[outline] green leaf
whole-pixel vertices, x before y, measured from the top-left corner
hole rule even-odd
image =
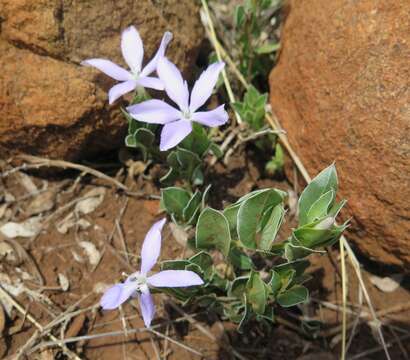
[[[223,213],[227,219],[228,221],[232,236],[236,236],[237,234],[236,230],[237,226],[237,215],[239,210],[240,204],[233,204],[224,209]]]
[[[235,7],[234,18],[234,26],[237,27],[241,27],[244,21],[246,16],[244,6],[240,5],[239,5]]]
[[[247,301],[246,300],[246,294],[245,297],[245,303],[244,310],[242,314],[242,318],[239,323],[238,328],[238,332],[242,333],[245,324],[246,324],[251,317],[251,310],[249,305]]]
[[[269,283],[272,292],[275,297],[282,287],[282,282],[280,274],[279,275],[276,271],[272,270],[272,275],[270,280]]]
[[[219,250],[224,256],[228,256],[230,247],[231,239],[229,228],[229,224],[225,216],[220,212],[211,208],[205,208],[201,213],[198,219],[196,230],[196,247],[199,249],[210,249],[215,248]]]
[[[235,323],[240,323],[243,318],[243,314],[245,310],[245,305],[244,305],[240,303],[229,303],[224,305],[224,316],[228,318],[231,321]]]
[[[164,207],[167,212],[175,217],[180,220],[184,219],[183,218],[183,210],[187,205],[191,197],[189,192],[181,188],[175,187],[169,187],[161,190],[161,200]]]
[[[162,177],[160,178],[160,182],[163,184],[171,184],[175,182],[178,178],[179,176],[179,172],[172,167],[171,167],[167,173]]]
[[[267,308],[266,306],[265,313],[262,315],[257,315],[256,319],[259,321],[263,320],[267,320],[268,321],[271,323],[275,323],[275,318],[274,309],[272,306],[268,306]]]
[[[289,269],[285,271],[284,271],[279,274],[281,278],[281,292],[287,289],[292,283],[296,275],[296,271],[293,269]]]
[[[177,155],[177,159],[182,170],[188,173],[192,173],[194,169],[197,165],[201,163],[201,160],[197,154],[189,150],[182,148],[177,148],[176,155]]]
[[[289,270],[295,270],[295,276],[301,276],[308,267],[309,267],[310,263],[308,260],[299,260],[295,261],[289,262],[275,266],[274,269],[277,273],[282,274],[288,271]]]
[[[136,148],[137,146],[137,142],[134,135],[127,135],[125,139],[125,145],[128,147]]]
[[[129,115],[128,112],[121,108],[121,111],[127,120],[128,124],[128,134],[131,135],[135,134],[136,130],[140,127],[139,122],[138,122]]]
[[[144,128],[138,128],[134,134],[137,144],[139,143],[148,148],[152,146],[155,140],[155,136],[153,132],[148,129]]]
[[[227,295],[230,297],[235,297],[243,301],[247,283],[249,279],[249,276],[241,276],[243,277],[238,277],[233,280],[230,285]]]
[[[311,249],[302,245],[298,239],[294,237],[292,233],[291,241],[286,243],[285,246],[284,256],[289,262],[301,259],[313,253],[323,253],[323,251],[319,251],[317,250]]]
[[[260,277],[259,273],[252,271],[250,275],[249,279],[246,285],[246,295],[247,301],[251,306],[255,313],[260,314],[264,314],[267,300],[267,292],[266,285]]]
[[[210,145],[209,149],[213,154],[216,158],[220,159],[223,155],[223,151],[221,149],[217,144],[212,142]]]
[[[310,227],[304,226],[293,231],[293,236],[299,241],[302,246],[309,248],[313,248],[317,247],[334,237],[334,233],[332,229],[318,229]]]
[[[253,86],[251,85],[245,94],[242,102],[235,102],[231,104],[235,111],[250,125],[253,130],[260,130],[264,126],[265,108],[268,96],[267,94],[260,94],[258,90]]]
[[[238,269],[243,270],[248,270],[252,269],[253,265],[252,261],[249,256],[244,253],[236,247],[232,247],[229,254],[229,259],[233,266]]]
[[[308,214],[311,208],[316,201],[324,194],[333,189],[335,195],[337,191],[338,183],[336,169],[334,164],[333,164],[325,169],[314,178],[309,185],[305,188],[300,197],[298,205],[299,209],[299,221],[300,225],[308,224]]]
[[[261,0],[260,5],[261,9],[264,10],[268,9],[269,8],[272,6],[272,0]],[[280,1],[282,0],[278,0]]]
[[[229,286],[230,285],[228,280],[219,275],[217,271],[214,271],[211,277],[212,286],[216,287],[218,289],[217,291],[221,290],[224,292],[226,292],[228,290]]]
[[[308,290],[303,286],[299,285],[296,285],[290,289],[280,294],[277,298],[278,303],[283,307],[290,307],[307,301],[309,294]]]
[[[270,161],[266,164],[265,169],[269,175],[273,176],[276,172],[281,172],[283,171],[284,161],[284,153],[280,143],[277,143],[275,147],[275,154]]]
[[[248,198],[241,203],[237,217],[237,227],[239,239],[244,246],[253,249],[259,248],[256,237],[258,228],[264,211],[270,207],[278,205],[283,201],[284,193],[275,189],[265,189]]]
[[[203,271],[199,265],[192,263],[191,263],[185,267],[185,270],[194,272],[201,276],[204,271]]]
[[[163,261],[161,264],[161,270],[185,270],[185,268],[191,263],[187,260],[166,260],[168,261]]]
[[[191,181],[193,185],[198,186],[203,184],[204,180],[204,176],[202,170],[201,164],[199,164],[194,170],[192,174],[192,178]]]
[[[261,239],[259,244],[259,248],[263,250],[270,250],[278,232],[283,220],[285,212],[283,205],[279,204],[274,207],[272,211],[268,221],[264,227],[262,231]]]
[[[336,218],[340,211],[346,203],[347,201],[345,200],[343,200],[338,203],[334,204],[332,208],[330,210],[328,214],[330,216],[334,218]]]
[[[309,210],[307,214],[307,222],[309,223],[317,220],[322,218],[327,215],[330,207],[335,197],[335,195],[333,189],[332,189],[320,196],[312,205]]]
[[[167,161],[168,165],[174,168],[178,168],[180,165],[179,160],[178,162],[177,152],[178,151],[174,150],[170,152],[167,157]]]
[[[272,42],[274,43],[271,43],[265,44],[257,48],[256,48],[255,52],[260,55],[267,54],[271,53],[280,49],[280,43]]]
[[[190,262],[199,266],[204,273],[208,272],[212,267],[213,265],[213,261],[211,256],[207,252],[201,251],[189,259]]]
[[[200,206],[201,202],[202,194],[198,191],[196,191],[189,200],[186,206],[184,207],[183,212],[183,219],[187,224],[191,223]]]
[[[201,158],[207,152],[209,148],[211,143],[205,130],[202,126],[194,122],[192,125],[193,131],[180,143],[179,147],[190,151],[197,155]]]
[[[207,201],[210,189],[211,189],[212,185],[210,183],[205,189],[202,196],[201,204],[201,208],[204,209],[206,208]]]

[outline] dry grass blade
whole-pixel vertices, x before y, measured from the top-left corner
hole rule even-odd
[[[342,315],[342,342],[341,357],[340,355],[341,360],[345,360],[346,354],[346,340],[347,326],[346,328],[347,322],[347,310],[346,312],[347,306],[346,302],[347,300],[347,276],[345,264],[345,255],[343,243],[339,241],[340,249],[340,259],[341,263],[342,281],[342,304],[343,308]]]
[[[203,8],[204,13],[204,17],[203,22],[205,29],[208,33],[211,38],[212,38],[214,44],[217,40],[217,38],[214,26],[210,15],[209,8],[207,4],[206,0],[201,0]],[[235,102],[235,97],[233,92],[225,69],[223,69],[222,74],[225,86],[230,102],[233,103]],[[214,47],[218,60],[218,61],[222,61],[222,55],[219,47]],[[238,114],[235,110],[235,116],[239,125],[243,122]]]
[[[11,296],[8,293],[0,284],[0,291],[1,295],[5,297],[16,309],[19,313],[26,317],[40,332],[44,332],[44,327],[30,314]],[[48,337],[56,343],[54,344],[60,346],[64,353],[71,359],[81,360],[81,358],[67,348],[61,341],[51,334],[47,334]]]
[[[356,360],[360,359],[365,358],[369,359],[368,356],[384,350],[390,347],[399,341],[410,339],[410,333],[406,335],[402,336],[397,339],[384,344],[375,348],[367,350],[359,354],[353,356],[348,359],[350,360]]]
[[[179,346],[179,347],[183,348],[189,352],[190,352],[199,356],[202,357],[204,356],[201,352],[197,351],[194,349],[166,335],[151,328],[149,328],[146,330],[158,336],[168,340],[170,342],[174,344]]]
[[[84,165],[83,165],[61,160],[53,160],[34,156],[26,155],[19,155],[18,157],[32,164],[24,167],[26,169],[32,168],[37,169],[41,167],[57,167],[67,169],[75,169],[81,171],[81,172],[90,174],[98,178],[103,179],[112,183],[117,187],[127,192],[129,191],[128,187],[123,184],[117,180],[99,171]]]
[[[377,317],[372,303],[361,274],[360,265],[353,251],[343,235],[340,239],[340,246],[346,250],[349,259],[352,264],[368,305],[374,321],[375,323],[380,324],[380,322]],[[215,32],[211,33],[210,40],[216,52],[225,59],[228,64],[232,69],[233,72],[246,89],[250,86],[240,73],[237,68],[234,61],[230,57],[221,44],[217,39]],[[278,132],[278,138],[292,159],[297,168],[307,183],[311,183],[311,178],[302,162],[293,149],[289,142],[285,133]],[[282,131],[279,121],[276,116],[272,116],[267,113],[266,116],[267,121],[274,131]],[[385,351],[386,358],[390,360],[390,356],[386,346],[383,334],[380,326],[378,326],[378,331],[380,339]],[[203,7],[210,27],[213,30],[212,19],[205,0],[202,0]]]

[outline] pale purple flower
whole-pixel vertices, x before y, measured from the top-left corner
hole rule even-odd
[[[137,30],[133,25],[123,31],[121,38],[121,48],[123,57],[131,71],[129,71],[110,61],[105,59],[92,59],[84,60],[81,64],[87,66],[93,66],[112,78],[121,82],[113,87],[109,90],[109,103],[111,104],[120,97],[125,94],[132,91],[138,87],[145,88],[149,88],[159,90],[164,90],[164,85],[162,81],[155,77],[148,76],[156,70],[158,60],[163,57],[167,46],[172,39],[172,33],[168,32],[164,33],[159,49],[155,55],[143,69],[142,66],[144,52],[142,40]]]
[[[161,135],[160,150],[165,151],[179,144],[192,130],[192,121],[211,127],[221,126],[227,122],[229,116],[222,105],[211,111],[197,111],[210,97],[218,79],[218,77],[225,64],[222,62],[217,62],[210,65],[200,76],[194,85],[191,94],[189,94],[187,83],[176,66],[166,58],[164,57],[158,60],[157,73],[164,84],[166,93],[173,102],[177,104],[178,108],[172,106],[163,101],[154,99],[130,106],[127,109],[131,116],[139,121],[150,123],[164,124]]]
[[[104,294],[100,302],[103,309],[108,310],[117,308],[131,297],[137,295],[139,299],[142,316],[146,327],[149,327],[154,316],[155,312],[155,307],[148,287],[185,287],[201,285],[205,282],[193,271],[181,270],[164,270],[150,276],[147,275],[156,263],[160,253],[161,247],[161,231],[166,221],[165,217],[153,225],[146,235],[142,246],[141,255],[141,270],[130,275],[124,283],[117,284],[109,288]]]

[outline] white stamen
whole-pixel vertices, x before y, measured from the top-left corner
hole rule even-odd
[[[139,272],[135,272],[128,277],[127,281],[129,285],[135,287],[135,291],[144,292],[148,291],[147,279],[146,275],[142,274]]]

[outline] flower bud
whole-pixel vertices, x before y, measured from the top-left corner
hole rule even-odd
[[[314,228],[318,230],[327,230],[331,229],[334,224],[335,220],[335,218],[330,216],[331,217],[327,217],[317,224]]]

